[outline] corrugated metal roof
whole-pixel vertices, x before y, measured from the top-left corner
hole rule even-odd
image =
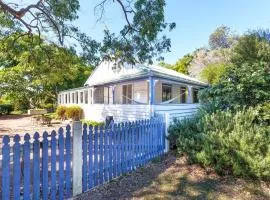
[[[93,86],[107,84],[115,82],[128,81],[128,80],[137,79],[141,77],[145,77],[151,75],[165,78],[177,81],[182,82],[190,83],[203,86],[206,86],[207,84],[194,78],[188,76],[177,72],[173,70],[158,66],[154,65],[144,65],[140,64],[134,65],[130,65],[126,64],[122,66],[115,66],[114,63],[110,62],[103,62],[96,68],[92,74],[88,79],[84,85]]]

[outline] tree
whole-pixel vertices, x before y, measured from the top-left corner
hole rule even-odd
[[[213,84],[218,83],[221,77],[225,72],[226,68],[226,64],[224,63],[214,63],[207,65],[202,71],[200,75],[202,79],[203,80],[210,84]]]
[[[31,37],[31,45],[28,44],[30,39],[27,35],[18,39],[14,45],[12,36],[7,40],[0,40],[0,65],[3,67],[0,70],[0,81],[1,83],[0,92],[14,104],[17,109],[26,109],[30,107],[40,107],[47,103],[54,103],[57,97],[57,92],[61,90],[67,89],[80,86],[84,83],[89,76],[93,68],[93,67],[85,65],[79,57],[75,55],[72,51],[39,40],[38,36]],[[7,51],[5,50],[10,49],[10,44],[14,47],[12,50]]]
[[[97,55],[101,60],[106,59],[132,63],[141,62],[145,62],[152,63],[154,57],[158,57],[163,52],[169,51],[171,45],[170,40],[164,35],[159,37],[161,32],[168,28],[171,30],[175,27],[175,23],[167,23],[164,19],[164,14],[165,0],[148,1],[144,0],[128,1],[130,0],[101,0],[95,9],[101,10],[99,20],[103,16],[105,4],[111,2],[116,3],[124,14],[126,25],[120,30],[119,34],[111,33],[106,29],[103,44],[92,39],[78,29],[72,22],[78,18],[77,12],[80,6],[78,0],[38,0],[34,3],[28,4],[25,7],[26,2],[17,3],[5,2],[0,0],[0,25],[1,29],[0,33],[3,39],[14,33],[18,34],[15,40],[19,37],[27,35],[32,38],[35,33],[41,38],[45,34],[55,34],[58,39],[58,43],[63,46],[68,45],[64,42],[69,38],[73,38],[69,42],[74,40],[81,45],[81,56],[90,63],[95,64],[98,62]],[[72,48],[75,44],[71,44]]]
[[[193,59],[193,56],[189,54],[186,55],[182,57],[184,58],[179,59],[172,67],[172,69],[176,71],[184,74],[188,74],[188,69]]]
[[[158,65],[165,68],[170,68],[168,69],[172,68],[173,65],[166,63],[163,61],[162,61],[158,63]]]
[[[231,66],[227,67],[225,72],[218,83],[202,92],[201,95],[201,99],[205,102],[211,102],[218,106],[219,108],[253,106],[257,106],[258,104],[262,104],[270,101],[270,95],[269,91],[270,85],[270,75],[269,77],[270,67],[269,65],[270,61],[270,43],[266,40],[258,37],[253,34],[249,34],[241,37],[236,45],[233,49],[233,55],[231,61],[232,62]]]
[[[212,50],[214,49],[225,48],[230,48],[233,43],[235,39],[235,35],[234,37],[230,28],[225,26],[220,26],[222,27],[219,27],[210,35],[209,40],[209,45]]]

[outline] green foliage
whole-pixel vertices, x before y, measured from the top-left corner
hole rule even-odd
[[[206,89],[202,92],[200,97],[203,102],[210,102],[217,105],[220,108],[233,107],[254,106],[261,104],[270,100],[270,95],[269,91],[270,85],[270,74],[269,76],[270,69],[269,65],[270,59],[270,43],[266,40],[258,38],[253,35],[246,35],[239,39],[239,41],[233,49],[233,54],[231,62],[232,64],[228,67],[218,83],[211,87]]]
[[[167,30],[170,31],[177,26],[173,23],[165,22],[164,10],[165,6],[165,0],[145,1],[147,0],[125,1],[117,1],[105,0],[98,2],[95,8],[95,13],[100,10],[100,15],[98,20],[102,19],[104,12],[107,3],[113,3],[118,4],[116,8],[120,8],[124,15],[126,23],[122,29],[120,29],[118,34],[106,30],[102,44],[91,38],[79,30],[75,23],[78,18],[78,13],[80,6],[79,0],[49,0],[47,1],[38,1],[37,3],[29,2],[28,5],[23,3],[6,3],[0,0],[0,38],[7,37],[15,33],[21,36],[26,35],[31,39],[27,42],[31,45],[32,33],[38,33],[39,39],[46,38],[42,36],[49,34],[57,37],[50,37],[50,42],[57,42],[63,46],[78,50],[77,54],[81,54],[82,58],[89,63],[96,64],[101,60],[115,60],[121,62],[135,63],[140,62],[145,62],[152,63],[155,56],[162,60],[161,53],[170,51],[171,42],[170,39],[160,33]]]
[[[193,56],[189,54],[186,55],[182,58],[177,61],[172,67],[172,69],[176,71],[184,74],[188,74],[188,69],[193,59]]]
[[[236,41],[235,35],[234,37],[230,28],[225,26],[220,26],[222,27],[219,27],[210,35],[209,40],[209,45],[212,50],[214,49],[225,48],[230,48],[234,42],[235,39]]]
[[[0,104],[0,115],[5,115],[9,114],[14,110],[12,105],[10,104]]]
[[[201,72],[200,77],[201,75],[202,80],[206,81],[207,83],[214,84],[219,82],[222,75],[225,73],[226,65],[225,63],[214,63],[206,66]]]
[[[2,67],[0,70],[0,81],[2,85],[0,92],[14,105],[16,110],[25,110],[31,107],[42,107],[42,105],[55,102],[58,91],[80,86],[84,83],[91,73],[93,67],[85,65],[82,60],[70,51],[48,43],[43,42],[39,43],[38,39],[32,42],[32,46],[28,44],[30,39],[27,37],[20,38],[13,45],[13,40],[11,36],[9,39],[3,40],[0,41],[0,64]],[[10,50],[12,45],[16,46]]]
[[[88,120],[82,120],[83,125],[84,124],[87,124],[89,126],[94,126],[92,127],[99,126],[104,126],[105,124],[105,122],[100,122]]]
[[[205,112],[200,114],[195,118],[191,120],[187,119],[182,121],[177,121],[170,127],[169,131],[171,135],[170,138],[175,142],[180,153],[187,153],[192,161],[201,163],[204,166],[211,166],[218,172],[222,174],[231,173],[238,176],[266,178],[270,179],[270,150],[269,146],[270,140],[270,124],[263,120],[261,120],[261,107],[256,108],[242,109],[235,112],[227,110],[223,111],[219,111],[209,114]]]
[[[162,61],[158,63],[159,66],[167,68],[172,68],[173,66],[173,65],[166,63],[163,61]]]
[[[67,108],[65,114],[67,118],[69,118],[75,121],[79,121],[82,118],[83,112],[82,108],[78,106],[70,106],[68,107]]]
[[[66,118],[67,107],[65,106],[58,106],[56,110],[57,119],[58,118],[62,120],[65,120]]]

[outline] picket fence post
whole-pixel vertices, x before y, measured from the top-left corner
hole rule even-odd
[[[83,161],[82,154],[82,123],[79,121],[75,121],[72,126],[73,130],[72,133],[73,131],[73,152],[72,156],[73,170],[73,196],[75,196],[82,193],[82,159]]]
[[[169,150],[169,140],[167,138],[169,134],[168,131],[170,124],[170,115],[169,113],[165,113],[164,117],[165,127],[165,152],[166,154]]]

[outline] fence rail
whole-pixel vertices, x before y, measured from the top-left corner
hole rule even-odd
[[[113,124],[112,126],[104,128],[103,126],[95,127],[80,124],[81,129],[73,130],[69,124],[64,131],[63,127],[57,131],[52,131],[50,135],[45,131],[42,136],[36,132],[32,138],[27,133],[22,140],[19,135],[15,135],[12,139],[8,136],[3,136],[2,157],[0,174],[1,182],[0,194],[3,200],[10,199],[63,199],[71,197],[78,192],[74,192],[74,182],[81,184],[80,192],[84,192],[112,179],[136,169],[141,166],[145,165],[148,161],[164,153],[165,143],[165,138],[164,133],[165,125],[161,119],[154,118],[150,120],[137,121],[130,123]],[[80,176],[76,176],[76,171],[73,170],[80,168]],[[76,141],[82,141],[78,144]],[[80,152],[78,155],[74,152]],[[80,161],[77,164],[76,159]]]

